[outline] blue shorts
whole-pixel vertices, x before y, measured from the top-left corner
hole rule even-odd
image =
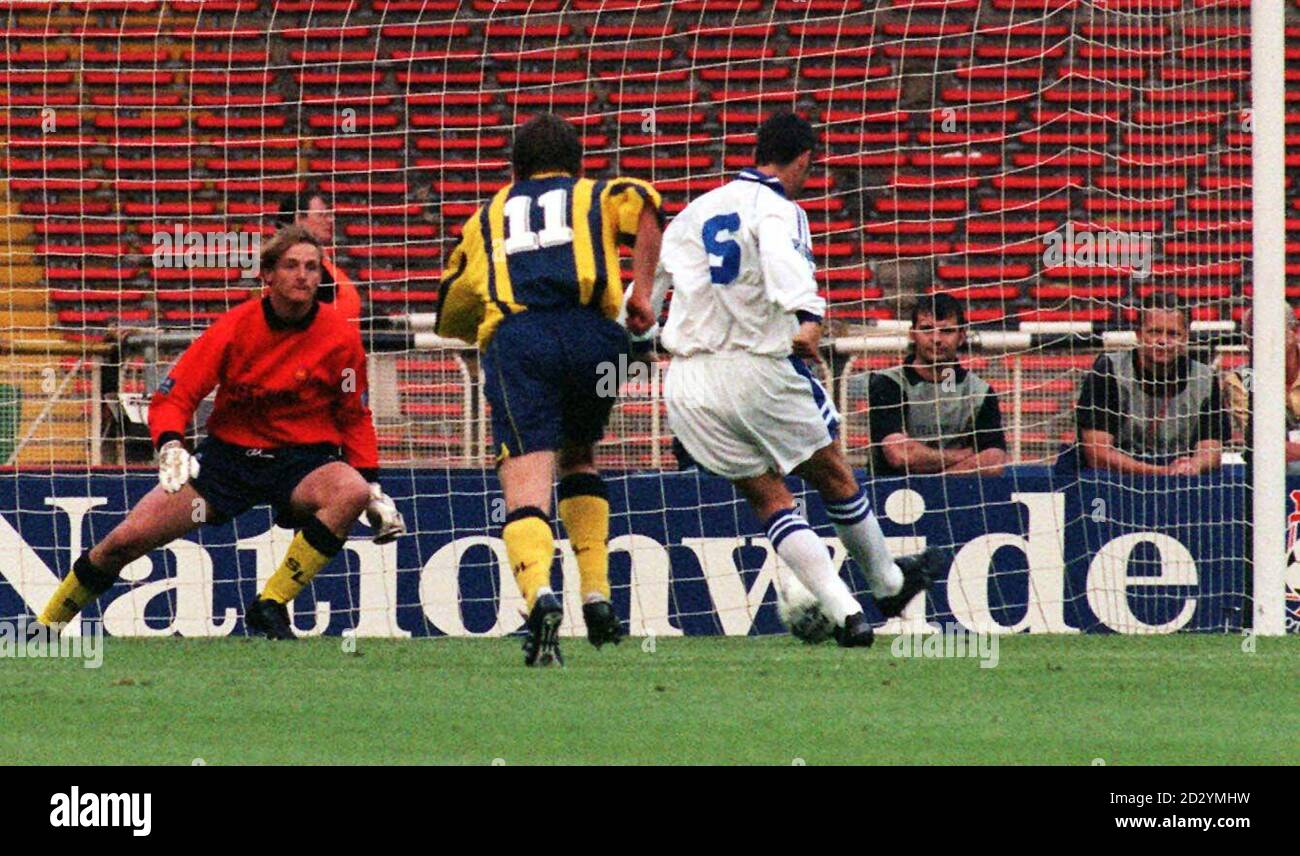
[[[588,307],[547,310],[530,310],[511,315],[500,323],[483,356],[482,367],[485,377],[485,395],[492,408],[493,445],[499,462],[509,457],[571,445],[589,445],[601,440],[618,392],[619,382],[628,366],[629,342],[625,328]]]
[[[190,482],[208,504],[208,523],[217,526],[258,505],[271,504],[277,525],[295,529],[302,521],[296,519],[290,507],[291,494],[307,475],[322,466],[341,459],[339,448],[328,445],[291,446],[274,449],[254,449],[227,443],[210,436],[198,446],[195,454],[200,464],[199,475]]]

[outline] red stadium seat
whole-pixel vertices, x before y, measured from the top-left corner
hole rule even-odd
[[[694,125],[704,123],[708,118],[707,112],[701,108],[692,110],[654,110],[653,115],[655,125]],[[640,126],[647,121],[647,114],[642,111],[626,111],[618,114],[617,119],[619,124]]]
[[[933,221],[897,220],[892,221],[864,223],[861,228],[864,233],[874,235],[892,235],[896,236],[909,235],[948,235],[957,232],[957,224],[952,221]]]
[[[436,237],[438,233],[437,227],[431,224],[420,223],[402,224],[350,223],[344,226],[344,234],[351,238],[360,238],[373,239],[377,238],[426,239]]]
[[[182,216],[197,216],[215,214],[218,208],[215,202],[205,201],[163,202],[145,202],[127,201],[122,204],[122,213],[129,216],[141,217]]]
[[[181,287],[167,289],[159,288],[156,295],[160,303],[192,305],[225,301],[232,305],[248,297],[249,289],[237,287],[243,273],[237,268],[214,269],[196,268],[160,268],[151,271],[151,278],[157,283]],[[229,295],[228,300],[219,295]],[[224,283],[227,287],[219,287]]]
[[[417,283],[426,283],[437,282],[441,276],[441,271],[436,269],[393,269],[369,267],[362,267],[357,271],[361,283],[382,284],[389,288],[395,284]]]
[[[104,281],[124,282],[135,278],[141,272],[137,268],[119,268],[99,266],[88,266],[80,268],[49,267],[45,269],[46,278],[51,281],[89,282]]]
[[[213,12],[248,12],[256,10],[260,4],[260,0],[168,0],[169,7],[178,12],[189,13],[202,11]]]
[[[167,63],[171,58],[171,49],[162,47],[153,48],[124,48],[117,50],[103,50],[88,48],[82,51],[81,58],[86,63],[112,66],[116,68],[126,65],[140,65],[157,66]]]
[[[347,248],[348,255],[355,258],[366,259],[404,259],[408,258],[437,259],[443,256],[443,248],[439,245],[402,242],[402,243],[366,245],[352,245]]]
[[[176,93],[155,93],[146,94],[96,93],[90,93],[90,101],[92,105],[116,108],[161,108],[182,106],[182,97]]]
[[[378,196],[398,194],[406,196],[408,189],[407,181],[366,181],[359,178],[347,178],[347,180],[337,180],[337,178],[326,178],[320,182],[321,189],[330,194],[354,194],[366,196]]]
[[[69,86],[73,83],[73,73],[69,71],[14,71],[6,70],[0,72],[0,84],[7,86],[35,86],[45,88]]]
[[[422,23],[420,24],[391,24],[381,27],[380,34],[383,38],[401,40],[421,39],[440,40],[449,43],[454,40],[463,39],[469,36],[471,31],[469,24],[463,23]]]
[[[1117,284],[1106,285],[1088,284],[1045,284],[1033,286],[1030,290],[1030,296],[1037,300],[1058,302],[1072,300],[1095,300],[1118,301],[1127,293],[1125,287]]]
[[[93,304],[116,304],[120,306],[143,303],[146,293],[142,290],[125,290],[79,289],[75,290],[53,289],[50,293],[50,299],[56,303]]]
[[[184,117],[179,115],[165,115],[125,116],[114,113],[97,114],[94,119],[94,127],[105,130],[146,129],[151,131],[168,130],[175,130],[183,127],[185,123]]]
[[[945,284],[940,290],[963,302],[986,301],[1007,302],[1016,300],[1021,297],[1021,289],[1015,285],[986,285],[970,286],[963,288],[950,288]]]
[[[60,324],[71,326],[101,326],[114,323],[129,322],[144,322],[151,318],[152,314],[148,309],[114,311],[104,310],[85,311],[73,310],[59,310],[56,316]]]
[[[297,160],[293,158],[254,157],[240,158],[209,158],[204,161],[205,168],[213,172],[248,172],[271,173],[291,173],[297,170]]]
[[[500,20],[491,20],[484,26],[483,33],[486,38],[507,38],[519,40],[532,40],[556,42],[570,37],[574,33],[571,24],[543,19],[539,21],[531,21],[524,24],[515,24]]]
[[[375,32],[373,27],[366,25],[353,25],[349,26],[326,26],[292,27],[284,29],[281,34],[284,39],[292,41],[320,44],[335,41],[351,39],[374,38]]]
[[[431,309],[438,302],[439,293],[435,290],[427,290],[387,289],[371,288],[367,295],[372,304],[394,305],[405,308],[415,304],[429,304]]]
[[[498,127],[504,124],[501,115],[493,113],[482,114],[418,112],[414,112],[409,115],[408,121],[411,128],[479,128]]]
[[[1108,308],[1084,308],[1080,309],[1029,309],[1023,310],[1016,315],[1020,322],[1081,322],[1104,323],[1110,320],[1112,316],[1112,310]]]
[[[961,281],[994,279],[999,280],[1018,279],[1030,276],[1032,269],[1028,264],[1008,264],[986,263],[984,264],[940,264],[937,268],[937,273],[940,279]],[[1013,299],[1017,294],[1004,299]]]
[[[227,68],[237,65],[243,65],[266,66],[269,62],[269,53],[265,50],[253,50],[245,49],[237,50],[232,49],[185,49],[181,54],[182,61],[187,65],[200,66],[211,66],[219,68]]]
[[[99,257],[115,259],[132,251],[129,244],[118,242],[110,243],[71,243],[67,244],[49,243],[40,243],[35,246],[34,254],[38,256],[55,257],[63,256],[72,257]]]
[[[267,88],[272,85],[274,78],[274,73],[270,71],[210,71],[194,70],[187,73],[187,80],[191,86],[221,86],[240,85]]]
[[[947,241],[937,241],[918,243],[905,243],[885,241],[866,241],[861,244],[861,251],[864,256],[893,258],[898,257],[939,255],[952,252],[952,244]]]
[[[103,165],[105,170],[112,173],[135,172],[145,174],[153,174],[161,172],[188,172],[192,167],[192,160],[188,157],[166,157],[130,158],[113,156],[104,158]]]

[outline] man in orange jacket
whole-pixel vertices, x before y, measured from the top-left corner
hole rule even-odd
[[[327,197],[320,191],[311,190],[286,197],[280,205],[277,225],[281,228],[290,225],[301,225],[314,235],[324,248],[322,263],[322,278],[318,293],[318,302],[332,305],[348,321],[359,328],[361,315],[361,302],[358,290],[350,278],[334,261],[332,250],[335,236],[333,210]]]

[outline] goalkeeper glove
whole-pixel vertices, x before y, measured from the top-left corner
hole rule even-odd
[[[178,440],[169,440],[159,449],[159,481],[166,493],[176,493],[193,478],[198,476],[200,468],[199,461],[191,455],[182,442]]]
[[[371,497],[364,514],[374,533],[373,542],[380,544],[392,542],[399,536],[406,533],[404,518],[391,498],[386,495],[378,483],[370,484]]]

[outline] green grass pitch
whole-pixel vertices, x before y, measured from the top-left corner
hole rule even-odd
[[[258,640],[106,640],[102,668],[86,669],[79,660],[10,659],[0,663],[0,762],[10,764],[310,764],[650,763],[655,764],[759,763],[1012,764],[1167,764],[1300,763],[1300,638],[1258,639],[1249,654],[1238,635],[1002,637],[997,668],[981,669],[975,659],[902,659],[891,656],[888,637],[868,651],[804,646],[787,637],[659,639],[650,652],[639,638],[598,652],[577,638],[565,640],[565,669],[526,670],[515,640],[357,640],[357,653],[346,653],[337,637],[276,644]]]

